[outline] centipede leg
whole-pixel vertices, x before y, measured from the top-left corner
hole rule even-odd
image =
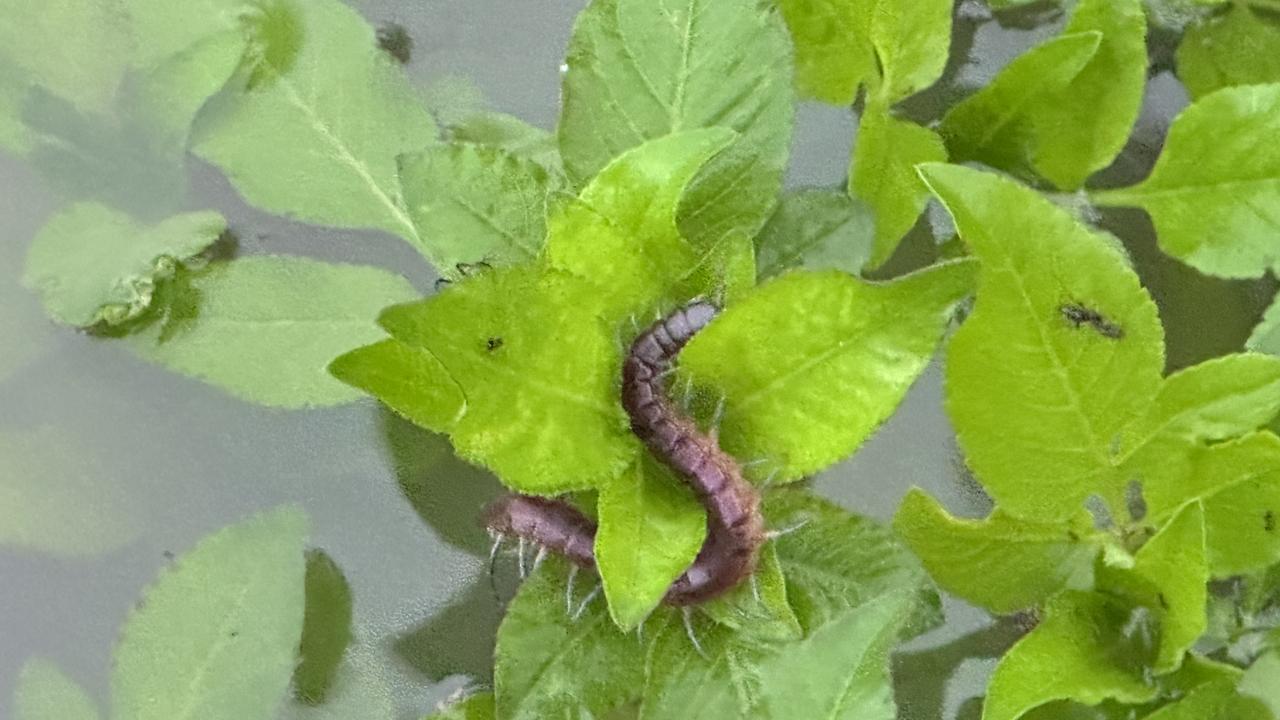
[[[684,407],[688,408],[691,404],[693,387],[692,377],[688,377],[686,381],[683,393],[682,403]]]
[[[518,544],[518,560],[519,572],[521,579],[527,577],[525,557],[526,543],[526,539],[520,536]]]
[[[779,468],[775,467],[764,479],[761,484],[763,487],[767,487],[771,486],[779,472]]]
[[[578,569],[578,565],[571,565],[567,581],[566,590],[566,614],[570,614],[572,611],[573,589]]]
[[[757,604],[763,603],[760,592],[758,578],[756,573],[752,573],[749,579],[753,597]]]
[[[571,617],[571,621],[577,621],[585,611],[590,604],[600,593],[602,589],[602,584],[597,584],[595,588],[590,592],[582,602],[576,612]]]
[[[497,587],[496,578],[496,562],[501,545],[505,538],[499,533],[493,533],[494,541],[489,556],[489,579],[495,602],[499,604],[501,603]]]
[[[548,552],[546,546],[540,546],[536,554],[531,571],[531,573],[536,573],[541,564],[544,560]]]
[[[766,540],[771,540],[798,531],[807,525],[811,521],[807,519],[789,527],[777,530],[769,531],[765,533]]]
[[[682,613],[683,623],[688,637],[697,653],[704,659],[710,661],[709,657],[703,649],[695,634],[692,623],[692,607],[686,606],[681,609]]]
[[[718,399],[710,424],[710,434],[713,439],[717,439],[719,429],[725,409],[726,397],[722,394]]]

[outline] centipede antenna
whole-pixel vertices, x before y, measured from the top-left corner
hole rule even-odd
[[[682,610],[683,623],[688,637],[697,653],[705,660],[710,661],[710,658],[706,653],[697,639],[692,624],[692,608],[686,605]]]
[[[499,549],[505,537],[499,533],[493,533],[494,541],[489,556],[489,579],[494,598],[496,604],[501,604],[496,581],[496,563]]]
[[[749,580],[754,599],[758,604],[762,602],[757,574],[752,573]]]
[[[771,540],[798,531],[810,522],[809,518],[804,520],[787,528],[765,532],[765,536],[766,540]]]
[[[577,621],[589,605],[600,593],[602,589],[602,584],[597,584],[593,590],[587,595],[578,608],[573,614],[570,620]]]
[[[740,468],[744,469],[764,464],[764,463],[768,462],[768,458],[764,457],[754,459],[740,464]]]
[[[539,546],[538,552],[536,553],[533,565],[530,573],[536,573],[541,564],[544,560],[548,552],[546,546]]]
[[[566,586],[566,612],[567,614],[572,612],[572,604],[574,584],[578,570],[578,565],[571,565]]]
[[[524,537],[519,538],[517,553],[518,557],[519,573],[522,580],[527,576],[525,557],[526,541]]]
[[[687,377],[683,393],[682,403],[685,408],[689,407],[691,402],[693,386],[692,377]]]

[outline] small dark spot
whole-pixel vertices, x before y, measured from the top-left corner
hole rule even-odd
[[[1158,593],[1157,598],[1159,604],[1162,609],[1167,611],[1171,608],[1167,600],[1167,599],[1163,593]]]
[[[166,559],[171,560],[175,559],[175,554],[169,550],[164,550],[162,554]]]
[[[1107,320],[1102,314],[1095,310],[1077,302],[1069,302],[1059,306],[1059,313],[1076,328],[1080,328],[1086,325],[1090,326],[1099,334],[1109,339],[1118,340],[1124,337],[1123,328]]]
[[[438,292],[444,287],[453,283],[450,279],[444,277],[440,277],[435,281],[434,286],[434,290]]]
[[[503,346],[503,339],[500,337],[489,337],[486,343],[487,350],[491,352],[498,350]]]
[[[382,25],[377,31],[376,36],[379,47],[402,65],[408,64],[412,58],[413,40],[405,28],[397,23],[389,22]]]
[[[493,268],[487,261],[480,260],[474,263],[459,262],[455,266],[458,273],[463,276],[467,277],[475,274],[482,270],[488,270]]]
[[[1073,530],[1068,530],[1067,533],[1068,537],[1071,542],[1080,542],[1080,535]]]
[[[229,636],[229,637],[234,638],[238,637],[239,633],[238,631],[230,631]]]
[[[1274,511],[1268,509],[1264,514],[1264,530],[1269,533],[1274,533],[1276,529],[1276,517]]]

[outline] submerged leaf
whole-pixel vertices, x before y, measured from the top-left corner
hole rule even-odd
[[[270,720],[287,689],[303,627],[305,566],[302,547],[308,527],[305,515],[297,509],[282,509],[244,521],[209,536],[162,574],[124,626],[116,651],[112,685],[112,717],[136,720]]]
[[[189,259],[209,248],[226,229],[225,220],[216,212],[208,211],[177,215],[152,226],[143,226],[127,215],[97,203],[78,203],[63,210],[43,227],[29,248],[23,282],[40,293],[50,316],[64,324],[86,327],[102,322],[117,324],[136,318],[150,307],[157,282],[172,275],[175,264]]]
[[[789,147],[792,122],[791,55],[781,17],[768,5],[749,0],[593,0],[577,19],[568,50],[559,131],[560,148],[570,180],[580,186],[628,148],[673,132],[718,126],[735,130],[739,141],[704,169],[684,199],[680,212],[680,229],[696,245],[710,244],[736,231],[753,236],[767,218],[780,187]]]
[[[294,28],[303,40],[300,49],[287,62],[269,48],[259,60],[255,81],[238,93],[230,93],[207,109],[195,133],[195,153],[222,168],[247,201],[259,207],[306,221],[344,227],[373,227],[399,234],[430,258],[432,250],[416,229],[402,199],[394,158],[434,143],[436,132],[429,115],[418,101],[399,68],[377,48],[373,30],[355,12],[337,0],[309,0],[304,3],[271,4],[273,28]]]
[[[96,720],[101,717],[99,710],[81,686],[66,676],[54,663],[41,659],[33,659],[26,662],[18,674],[14,702],[14,720]]]
[[[495,711],[495,700],[493,692],[484,692],[474,694],[458,702],[445,706],[423,720],[494,720],[496,716]]]
[[[309,550],[306,555],[305,590],[305,609],[298,664],[293,673],[294,696],[307,704],[319,704],[325,702],[352,637],[352,601],[351,590],[341,570],[328,554],[320,550]]]
[[[139,524],[118,480],[102,476],[100,462],[80,443],[51,427],[41,427],[30,431],[9,430],[0,433],[0,546],[14,546],[61,556],[94,556],[120,548],[137,536]]]
[[[298,257],[274,256],[249,256],[226,262],[216,262],[190,279],[199,296],[195,319],[168,335],[160,322],[125,340],[138,355],[183,374],[204,380],[246,400],[270,406],[291,407],[336,405],[354,400],[359,393],[331,377],[326,368],[336,355],[382,336],[374,321],[381,308],[416,297],[417,293],[402,277],[374,267],[329,263]]]
[[[1091,193],[1092,201],[1103,206],[1139,206],[1151,214],[1162,250],[1205,273],[1227,277],[1259,277],[1280,258],[1280,244],[1275,241],[1280,228],[1280,145],[1258,144],[1258,139],[1280,135],[1280,83],[1223,89],[1206,96],[1182,112],[1172,123],[1163,151],[1149,177],[1134,187]]]
[[[812,272],[793,271],[765,285],[723,314],[682,351],[681,368],[701,387],[727,398],[720,438],[727,451],[741,458],[766,458],[760,471],[787,482],[818,471],[852,453],[891,413],[931,357],[957,303],[971,291],[975,266],[966,260],[932,267],[886,284],[870,284],[838,271]]]

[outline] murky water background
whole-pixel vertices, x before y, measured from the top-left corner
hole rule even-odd
[[[135,541],[102,557],[68,560],[0,549],[0,718],[4,718],[20,664],[34,654],[52,659],[99,698],[105,698],[114,635],[142,590],[173,552],[183,552],[202,536],[257,510],[285,503],[300,503],[312,517],[312,544],[326,550],[343,569],[355,594],[358,655],[390,684],[401,717],[418,718],[469,677],[488,678],[493,635],[500,616],[484,571],[488,540],[472,518],[498,487],[493,478],[452,458],[447,443],[398,420],[369,400],[333,410],[289,412],[256,407],[142,362],[114,343],[51,327],[34,297],[19,295],[17,336],[0,338],[26,364],[0,386],[0,432],[50,427],[68,440],[65,452],[83,457],[97,482],[127,504],[139,533]],[[466,77],[493,107],[550,129],[557,118],[560,60],[580,0],[516,4],[506,0],[369,0],[354,3],[371,22],[398,21],[415,37],[416,51],[408,70],[417,85],[447,103],[465,102],[468,84],[441,78]],[[820,476],[817,488],[852,510],[888,519],[909,486],[923,486],[957,512],[978,516],[987,506],[964,471],[942,406],[942,375],[936,364],[917,383],[896,415],[855,457]],[[1171,369],[1238,349],[1275,289],[1269,283],[1233,283],[1206,278],[1158,253],[1149,221],[1138,211],[1115,211],[1101,217],[1103,224],[1124,239],[1167,324]],[[972,701],[1011,635],[975,609],[950,601],[947,626],[911,644],[897,659],[902,719],[977,717]],[[378,233],[319,229],[269,216],[244,205],[217,171],[192,160],[192,207],[223,211],[242,239],[242,253],[296,253],[394,267],[427,293],[434,278],[416,253],[400,240]],[[1050,10],[1039,27],[1001,27],[968,3],[959,10],[955,43],[969,53],[954,60],[945,82],[905,106],[915,119],[936,119],[940,106],[987,79],[1008,59],[1059,29],[1062,19]],[[0,158],[0,285],[16,285],[27,244],[61,201],[44,189],[38,176],[12,158]],[[788,181],[791,186],[842,184],[856,121],[847,110],[804,103],[799,110]],[[1108,175],[1110,183],[1141,178],[1152,161],[1169,120],[1187,101],[1179,84],[1165,71],[1151,79],[1143,118],[1130,148]],[[898,271],[926,261],[932,241],[923,222],[892,264]],[[1033,13],[1019,17],[1012,25],[1032,25]]]

